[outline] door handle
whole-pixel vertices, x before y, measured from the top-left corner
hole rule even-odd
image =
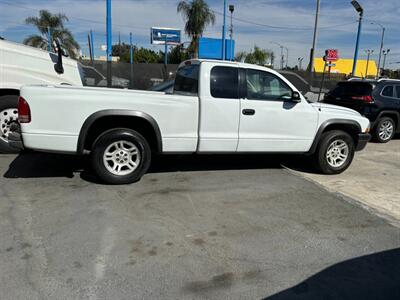
[[[253,109],[243,109],[242,112],[243,115],[253,115],[255,114],[255,110]]]

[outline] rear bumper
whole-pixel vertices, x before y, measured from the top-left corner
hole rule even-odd
[[[356,151],[360,151],[364,149],[369,141],[371,140],[371,135],[367,133],[360,133],[358,136],[358,141],[355,149]]]
[[[8,140],[9,146],[13,148],[14,149],[21,150],[25,149],[24,148],[21,131],[20,126],[18,123],[13,123],[10,128],[10,132],[8,138]]]

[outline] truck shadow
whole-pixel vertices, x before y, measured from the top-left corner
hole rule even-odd
[[[372,300],[400,299],[400,248],[398,248],[351,259],[334,265],[325,269],[302,282],[297,285],[266,298],[263,300],[284,300],[288,299],[299,300],[305,299],[310,300],[324,299],[337,300]]]
[[[250,154],[248,155],[160,155],[153,157],[153,161],[148,173],[182,172],[197,171],[237,170],[254,169],[282,169],[283,165],[307,172],[314,172],[310,165],[305,157],[278,155],[270,155]],[[19,155],[12,161],[4,175],[5,178],[31,178],[60,177],[73,178],[75,173],[80,173],[81,179],[96,183],[100,183],[94,175],[91,170],[88,158],[70,155],[53,154],[34,152],[27,152]]]

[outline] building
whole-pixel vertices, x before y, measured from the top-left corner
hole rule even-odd
[[[370,60],[368,66],[368,72],[367,76],[366,75],[367,60],[357,60],[356,74],[353,75],[357,77],[373,77],[377,75],[377,66],[374,60]],[[353,59],[339,59],[338,61],[334,62],[335,66],[330,68],[332,73],[351,75],[352,70],[353,66]],[[322,73],[324,69],[324,62],[322,58],[314,58],[315,73]],[[327,69],[326,71],[328,71],[328,67]]]

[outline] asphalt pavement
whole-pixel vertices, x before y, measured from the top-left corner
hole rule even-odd
[[[288,158],[276,156],[178,156],[157,158],[150,172],[137,184],[121,186],[102,185],[87,171],[81,172],[86,163],[80,158],[58,155],[30,153],[18,156],[0,155],[0,299],[7,299],[273,299],[400,299],[400,229],[357,205],[350,198],[332,193],[280,166]]]

